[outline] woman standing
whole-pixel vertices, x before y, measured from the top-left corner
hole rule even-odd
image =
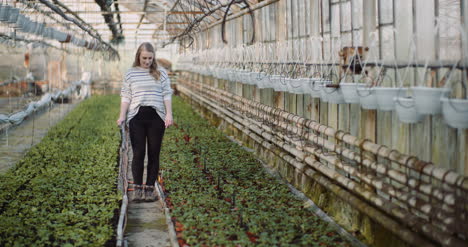
[[[156,200],[155,185],[158,175],[159,169],[159,156],[163,137],[165,129],[173,124],[172,109],[171,102],[172,90],[170,86],[170,81],[166,71],[162,68],[158,68],[155,57],[155,50],[151,44],[146,42],[142,44],[138,47],[133,65],[125,75],[121,92],[121,101],[120,114],[116,124],[120,125],[124,122],[129,125],[130,136],[133,153],[132,169],[134,188],[133,195],[129,195],[130,199],[148,201],[152,201]],[[145,186],[143,184],[143,177],[146,146],[148,151],[147,174]]]

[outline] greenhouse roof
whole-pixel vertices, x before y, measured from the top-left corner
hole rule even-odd
[[[173,38],[195,33],[202,28],[222,20],[226,14],[231,15],[257,3],[262,0],[157,0],[28,0],[18,0],[11,4],[21,9],[21,13],[33,20],[43,22],[47,25],[68,33],[91,34],[100,41],[118,44],[124,40],[128,42],[156,41],[161,42],[168,42]]]

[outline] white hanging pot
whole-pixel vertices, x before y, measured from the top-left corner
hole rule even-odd
[[[416,123],[421,121],[424,117],[422,114],[419,114],[415,106],[415,102],[413,98],[409,97],[396,97],[392,100],[394,100],[395,108],[397,115],[400,121],[406,123]]]
[[[454,99],[443,97],[439,100],[441,100],[442,106],[442,113],[445,121],[450,127],[454,128],[467,129],[468,127],[468,99]]]
[[[12,7],[8,5],[2,5],[0,11],[0,21],[4,22],[8,21],[9,17],[9,13]]]
[[[302,78],[296,78],[294,79],[289,79],[288,82],[289,85],[288,86],[289,92],[297,94],[302,94],[302,85],[303,83]]]
[[[359,95],[360,99],[360,103],[362,108],[371,110],[372,109],[377,109],[378,105],[377,100],[374,89],[373,88],[365,87],[360,87],[358,88],[357,89],[357,94]]]
[[[238,81],[244,84],[250,84],[250,73],[252,72],[244,70],[239,73],[239,75],[240,75],[238,79]]]
[[[280,75],[273,75],[270,77],[273,87],[274,91],[280,91],[281,87],[281,83],[284,83],[280,81],[283,80],[282,76]]]
[[[395,109],[395,105],[394,100],[395,97],[398,97],[399,92],[403,92],[400,90],[404,90],[403,88],[383,87],[374,87],[375,93],[377,100],[378,105],[378,109],[382,111],[391,111]]]
[[[230,80],[230,76],[231,70],[230,68],[225,68],[224,70],[224,74],[222,75],[224,75],[223,79],[226,80]]]
[[[292,87],[291,82],[292,78],[287,77],[283,77],[282,80],[278,81],[280,82],[280,88],[279,90],[283,92],[290,92],[292,91]]]
[[[34,34],[39,35],[43,35],[44,29],[45,28],[43,23],[37,23],[36,26],[36,30],[35,28]]]
[[[264,72],[260,72],[257,74],[257,78],[253,79],[257,81],[256,83],[257,87],[263,89],[268,87],[268,78],[266,73]]]
[[[314,78],[312,78],[312,81],[310,85],[310,89],[309,91],[310,95],[314,98],[320,98],[321,96],[321,86],[323,83],[322,79]]]
[[[339,84],[345,101],[347,103],[353,104],[351,103],[358,103],[360,102],[360,98],[358,94],[357,93],[357,88],[360,87],[365,87],[366,84],[364,83],[349,83],[343,82]]]
[[[8,20],[5,22],[12,24],[16,23],[19,15],[19,10],[20,12],[19,8],[12,7],[9,11],[8,14]]]
[[[277,80],[278,84],[278,91],[285,92],[289,91],[289,82],[290,78],[283,76],[282,75],[278,81]]]
[[[23,30],[24,29],[22,28],[26,26],[24,25],[26,20],[26,17],[24,15],[20,14],[18,14],[16,21],[14,24],[14,27],[19,30]]]
[[[312,93],[312,88],[314,85],[314,81],[313,83],[312,78],[302,78],[304,81],[304,94],[307,94],[312,95],[313,91]]]
[[[337,85],[339,87],[331,87],[324,84],[323,90],[327,95],[326,97],[329,103],[338,104],[342,104],[346,103],[343,96],[341,88]]]
[[[448,88],[440,88],[418,87],[412,87],[413,95],[414,95],[416,108],[420,114],[431,114],[433,115],[441,113],[442,107],[440,99],[443,94],[448,92],[451,90]]]
[[[259,82],[259,72],[251,72],[250,75],[250,79],[249,77],[250,83],[250,85],[257,85]]]
[[[309,94],[309,92],[312,82],[310,79],[311,78],[301,78],[302,81],[301,86],[301,94]]]
[[[326,89],[326,85],[333,83],[330,80],[322,79],[320,86],[319,84],[320,92],[320,98],[322,102],[328,102],[329,100],[329,93],[327,93]]]
[[[22,31],[25,32],[30,33],[31,31],[34,27],[33,26],[33,22],[28,18],[26,16],[22,25]]]

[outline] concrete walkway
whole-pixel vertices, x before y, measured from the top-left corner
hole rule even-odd
[[[128,242],[128,246],[145,247],[167,247],[171,246],[168,235],[168,225],[167,227],[164,211],[159,201],[155,202],[130,202],[128,210],[128,219],[125,237]]]
[[[168,226],[166,223],[166,217],[162,204],[159,200],[155,202],[130,202],[128,209],[128,219],[124,237],[130,247],[167,247],[171,246],[169,235]],[[132,152],[130,147],[129,156],[128,178],[130,182],[134,179],[132,177],[131,166]],[[147,157],[145,157],[145,171],[143,175],[144,180],[146,177],[146,167]]]
[[[78,104],[76,102],[69,104],[56,104],[50,110],[46,109],[41,112],[29,117],[23,122],[17,126],[8,127],[3,134],[0,135],[0,173],[3,173],[18,162],[32,146],[40,142],[47,133],[49,129],[57,123]]]

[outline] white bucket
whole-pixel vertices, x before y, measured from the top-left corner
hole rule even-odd
[[[283,80],[281,75],[273,75],[270,77],[270,81],[271,80],[274,91],[280,91],[281,87],[281,83],[285,83],[280,81]]]
[[[347,103],[358,103],[360,102],[360,98],[358,94],[357,93],[357,88],[360,87],[365,87],[366,84],[364,83],[348,83],[344,82],[339,84],[345,101]]]
[[[341,88],[327,87],[324,84],[323,90],[324,88],[324,91],[327,95],[327,97],[326,97],[329,103],[338,104],[344,104],[346,103],[343,96]]]
[[[412,87],[412,89],[415,101],[416,108],[420,114],[440,114],[442,109],[442,105],[440,99],[443,94],[448,92],[451,90],[448,88],[440,88],[418,87]]]
[[[309,91],[310,95],[314,98],[320,98],[321,96],[321,86],[323,83],[322,79],[317,78],[313,78],[311,79],[312,81],[310,85],[310,89]]]
[[[290,90],[289,92],[297,94],[302,94],[303,92],[302,87],[303,82],[302,78],[295,78],[297,79],[292,79],[288,80],[288,85],[289,83],[288,89]]]
[[[362,108],[371,110],[372,109],[377,109],[378,107],[377,99],[373,88],[365,87],[360,87],[358,88],[357,89],[357,93],[360,98],[360,103]]]
[[[397,115],[400,121],[406,123],[416,123],[421,121],[424,117],[424,116],[418,113],[415,106],[415,102],[413,98],[403,97],[396,97],[392,100],[394,100],[395,108]]]
[[[8,21],[9,17],[9,13],[12,7],[13,6],[6,5],[2,5],[0,11],[0,21],[4,22],[7,21]]]
[[[444,97],[441,98],[442,106],[442,113],[445,121],[450,127],[454,128],[467,129],[468,127],[468,99],[451,99]]]
[[[261,89],[270,87],[272,85],[269,85],[270,83],[268,76],[265,72],[260,72],[256,75],[258,75],[258,77],[254,79],[258,81],[257,82],[256,84],[258,88],[262,88]]]
[[[377,100],[378,105],[378,109],[382,111],[391,111],[395,109],[395,107],[394,98],[399,96],[399,93],[403,93],[404,88],[383,87],[374,87],[375,93]]]
[[[12,24],[16,23],[19,15],[20,15],[19,12],[20,11],[19,8],[11,7],[11,8],[8,13],[8,20],[7,18],[6,22]]]

